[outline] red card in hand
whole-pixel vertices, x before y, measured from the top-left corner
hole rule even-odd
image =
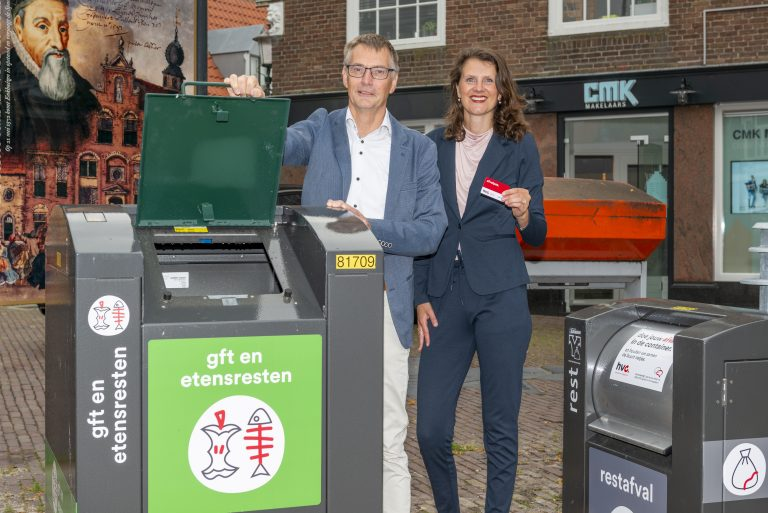
[[[488,197],[498,201],[503,202],[503,198],[502,193],[506,190],[510,189],[510,186],[502,182],[486,177],[483,183],[481,190],[481,194]]]

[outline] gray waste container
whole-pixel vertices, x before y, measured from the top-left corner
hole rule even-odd
[[[638,299],[593,307],[568,315],[565,325],[565,376],[563,476],[563,513],[758,513],[768,511],[768,487],[765,483],[768,448],[768,404],[765,394],[768,389],[768,316],[761,313],[700,304],[648,299]]]
[[[274,206],[288,109],[288,101],[147,95],[140,206],[76,206],[56,208],[51,214],[47,248],[46,389],[46,488],[48,513],[219,513],[269,511],[313,513],[354,513],[380,511],[382,495],[382,373],[383,265],[380,246],[360,221],[325,209],[291,209]]]

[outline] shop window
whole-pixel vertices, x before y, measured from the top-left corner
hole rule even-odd
[[[549,0],[549,35],[554,36],[574,34],[606,32],[611,31],[669,26],[669,0]]]
[[[124,117],[123,128],[123,146],[138,146],[138,120],[134,114],[130,113]]]
[[[757,276],[760,270],[759,254],[749,251],[750,247],[760,246],[760,233],[752,227],[759,222],[764,222],[768,216],[768,105],[744,104],[718,107],[718,115],[716,119],[716,132],[719,158],[716,158],[715,183],[715,279],[719,281],[736,281]]]
[[[37,161],[33,163],[33,193],[34,197],[45,197],[46,193],[46,181],[45,168],[43,162]]]
[[[81,157],[79,167],[79,173],[80,177],[93,178],[97,177],[97,158],[91,155],[86,155]]]
[[[348,40],[360,34],[369,33],[378,33],[390,40],[396,49],[404,49],[445,45],[445,0],[347,0],[347,32]]]
[[[68,163],[64,162],[58,162],[56,165],[56,196],[60,198],[65,198],[68,194],[68,189],[69,167]]]
[[[104,111],[98,120],[98,124],[97,143],[104,144],[112,144],[113,138],[113,120],[110,114]]]

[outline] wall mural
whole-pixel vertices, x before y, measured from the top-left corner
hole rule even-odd
[[[195,37],[205,37],[205,26],[196,31],[196,9],[202,0],[3,0],[0,33],[0,238],[0,304],[44,302],[45,239],[49,212],[57,204],[126,204],[137,202],[145,93],[176,93],[184,79],[195,80]]]

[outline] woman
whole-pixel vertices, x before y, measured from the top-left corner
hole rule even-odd
[[[768,179],[764,178],[760,184],[759,187],[759,191],[762,196],[764,207],[768,205]]]
[[[531,321],[527,301],[528,277],[521,248],[514,233],[519,230],[525,243],[540,246],[546,235],[542,190],[543,180],[536,146],[523,115],[524,100],[518,93],[504,59],[493,50],[471,48],[461,51],[450,74],[450,91],[453,99],[446,115],[446,126],[429,134],[436,144],[448,227],[436,253],[415,263],[414,275],[421,356],[418,380],[417,435],[439,513],[459,513],[459,505],[455,465],[451,450],[456,407],[460,390],[475,352],[480,362],[484,436],[487,459],[486,513],[508,513],[514,487],[517,459],[517,420],[521,398],[523,365],[531,333]]]

